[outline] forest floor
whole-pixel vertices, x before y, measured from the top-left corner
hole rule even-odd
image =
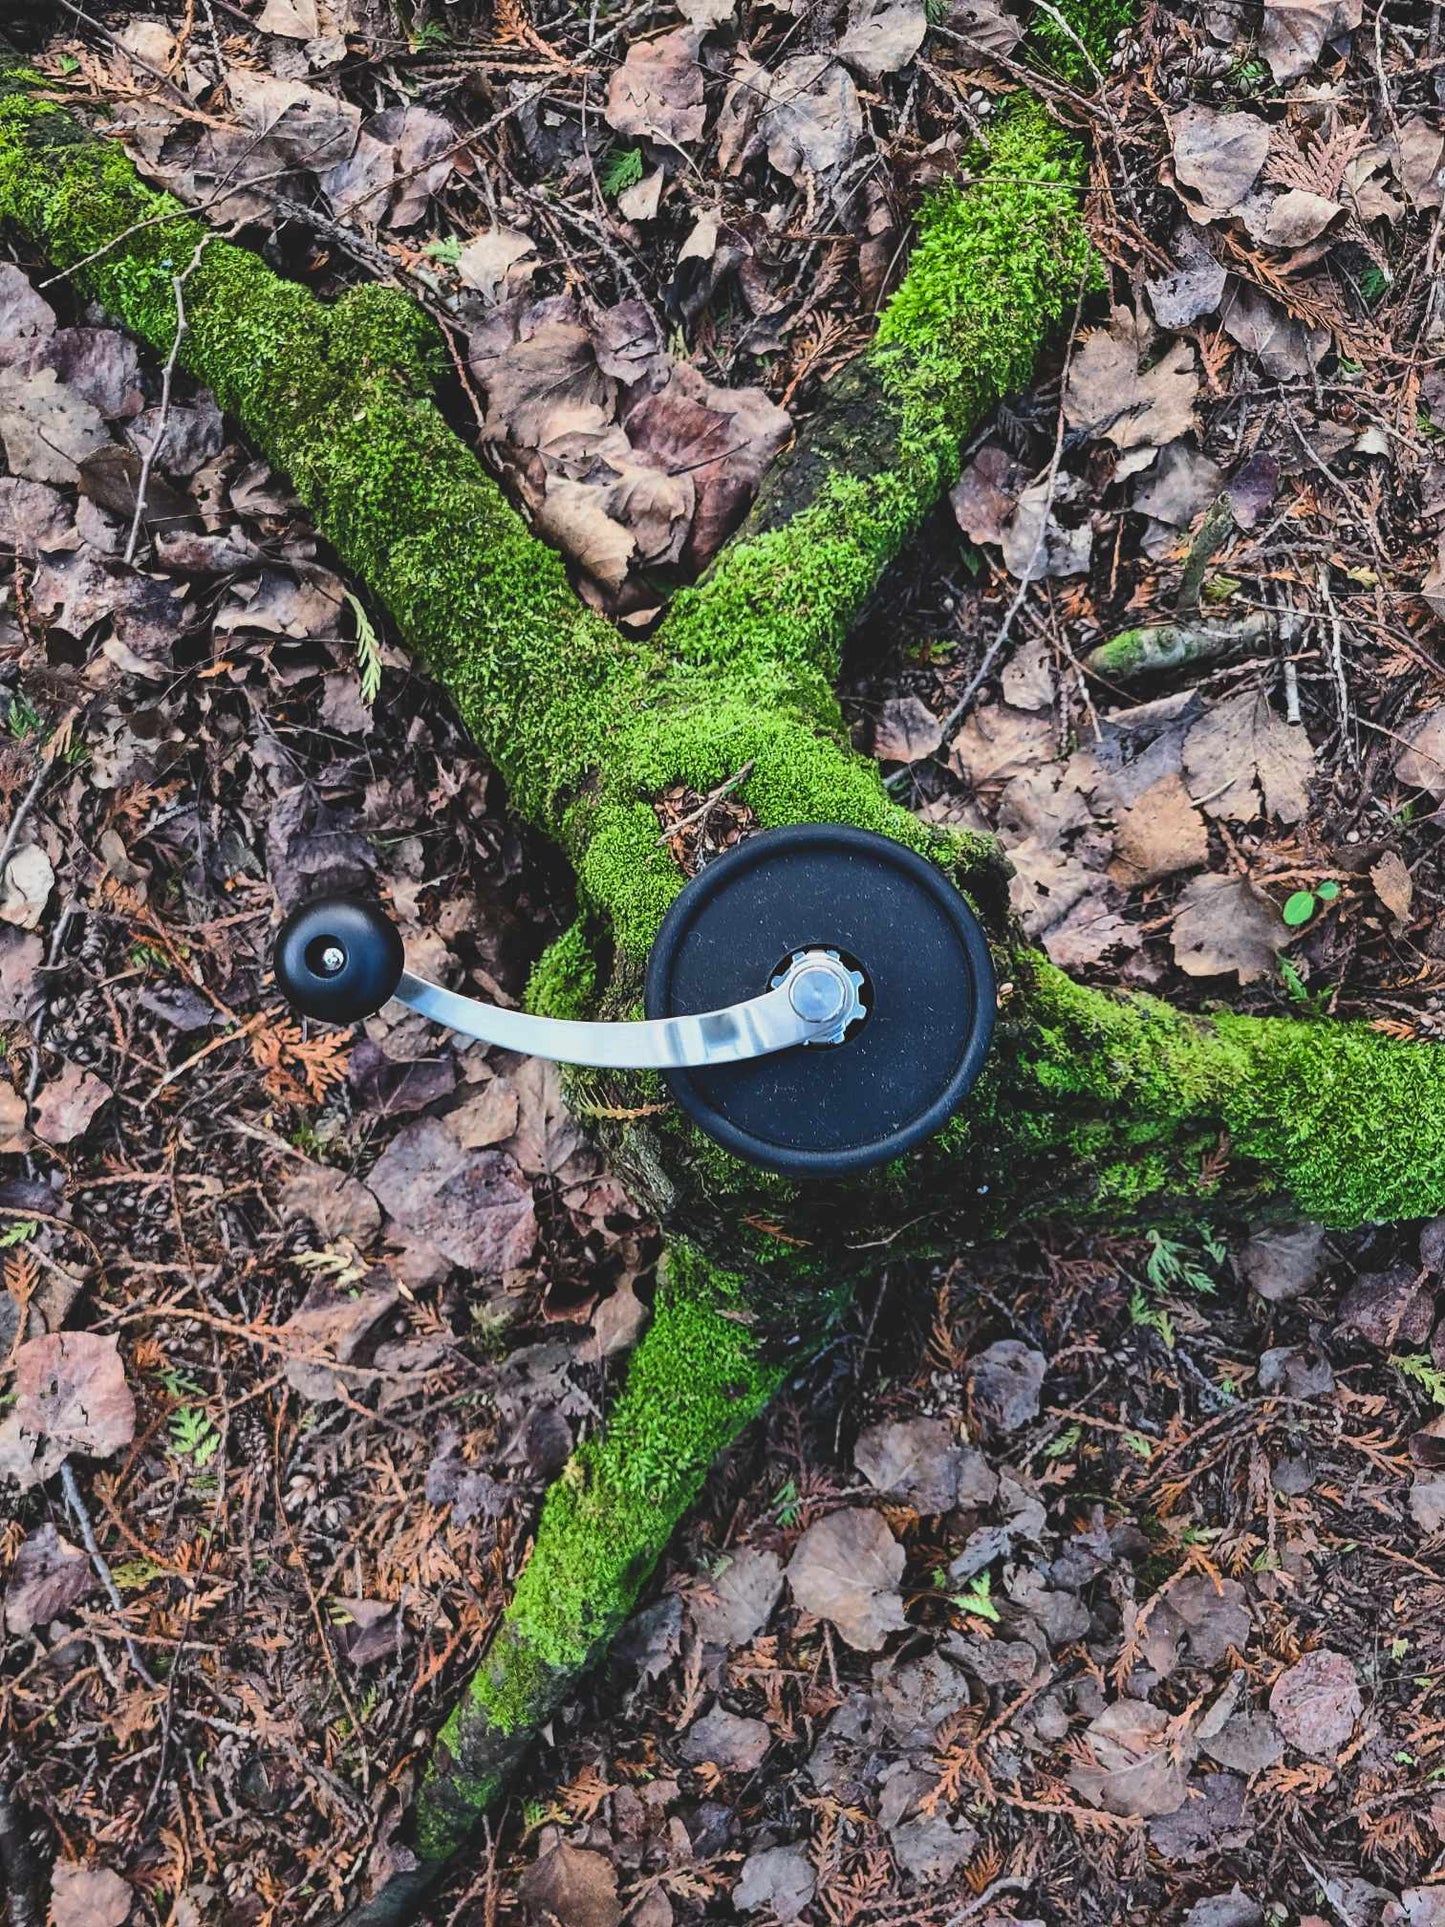
[[[328,1919],[394,1862],[400,1807],[524,1557],[541,1489],[600,1410],[648,1305],[659,1241],[561,1109],[554,1071],[391,1019],[309,1036],[287,1017],[265,973],[276,912],[318,888],[381,887],[427,973],[508,1000],[568,913],[568,879],[269,473],[202,392],[164,373],[30,253],[0,262],[0,545],[5,546],[0,933],[0,1477],[0,1846],[15,1924],[286,1927]],[[1338,1235],[1299,1225],[1102,1238],[1053,1224],[928,1272],[888,1265],[822,1356],[720,1468],[613,1658],[549,1730],[515,1796],[428,1915],[440,1927],[798,1920],[835,1927],[1002,1927],[1002,1922],[1428,1927],[1445,1917],[1445,1349],[1445,1221]],[[845,694],[858,741],[925,815],[999,830],[1027,927],[1070,970],[1195,1007],[1362,1017],[1401,1037],[1445,1037],[1445,553],[1445,114],[1440,10],[1328,0],[1150,10],[1099,92],[1053,91],[1094,143],[1088,219],[1110,275],[1023,395],[982,426],[961,483],[860,625]],[[41,65],[160,179],[320,292],[387,277],[427,300],[457,347],[456,409],[601,608],[643,628],[734,527],[767,462],[898,282],[919,197],[962,163],[1027,57],[1020,18],[985,0],[866,0],[789,12],[744,0],[493,7],[191,0],[167,13],[57,7]],[[1157,665],[1100,646],[1138,626],[1174,625]],[[45,1850],[30,1884],[13,1847],[29,1828]]]

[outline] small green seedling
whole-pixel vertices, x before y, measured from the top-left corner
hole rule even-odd
[[[1340,885],[1337,881],[1327,880],[1322,882],[1313,889],[1301,889],[1294,892],[1286,899],[1281,912],[1284,922],[1292,928],[1302,927],[1314,917],[1320,906],[1335,901],[1340,895]]]
[[[964,1592],[951,1596],[951,1603],[961,1611],[996,1624],[1000,1622],[1000,1614],[991,1597],[991,1580],[988,1572],[984,1571],[976,1576]]]

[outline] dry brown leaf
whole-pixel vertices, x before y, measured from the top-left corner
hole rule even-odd
[[[767,149],[769,162],[778,172],[795,181],[806,173],[824,174],[847,163],[863,134],[863,114],[855,85],[846,68],[827,54],[801,54],[784,61],[768,81],[757,133]]]
[[[898,1590],[905,1566],[905,1551],[881,1516],[868,1508],[839,1510],[816,1523],[802,1537],[787,1567],[787,1580],[794,1599],[803,1610],[830,1621],[850,1646],[862,1652],[878,1651],[890,1633],[907,1628]]]
[[[975,543],[1000,545],[1017,508],[1019,495],[1029,479],[1028,471],[999,446],[990,444],[981,449],[950,492],[949,501],[960,529]]]
[[[1090,1724],[1083,1735],[1096,1764],[1075,1764],[1069,1775],[1070,1785],[1089,1803],[1124,1817],[1145,1818],[1173,1813],[1183,1804],[1187,1793],[1187,1773],[1197,1748],[1190,1742],[1169,1745],[1170,1715],[1143,1700],[1120,1699],[1100,1713]]]
[[[1342,1654],[1322,1647],[1307,1654],[1281,1675],[1270,1694],[1269,1709],[1285,1741],[1309,1758],[1334,1765],[1352,1735],[1364,1705],[1353,1663]]]
[[[1208,874],[1193,878],[1183,892],[1173,926],[1171,942],[1175,961],[1190,976],[1214,976],[1234,972],[1242,985],[1273,975],[1277,956],[1288,944],[1291,934],[1276,906],[1251,886],[1247,879]]]
[[[361,126],[361,109],[338,96],[298,82],[234,65],[227,68],[226,83],[239,120],[250,135],[261,138],[284,161],[312,171],[327,170],[347,160],[355,149]],[[235,218],[228,203],[228,217]]]
[[[621,66],[613,74],[609,84],[604,118],[617,133],[629,138],[646,137],[668,143],[684,144],[700,139],[705,125],[704,76],[697,59],[703,31],[690,25],[653,39],[633,41]]]
[[[53,1524],[45,1522],[29,1533],[22,1543],[10,1571],[4,1597],[4,1627],[16,1639],[64,1615],[98,1588],[99,1582],[88,1554],[62,1537]]]
[[[1270,124],[1246,110],[1222,111],[1200,105],[1189,105],[1173,116],[1170,123],[1175,176],[1180,185],[1190,190],[1207,219],[1220,219],[1232,213],[1255,185],[1269,153]]]
[[[1423,790],[1437,798],[1445,798],[1445,704],[1414,717],[1403,723],[1397,733],[1407,746],[1396,756],[1395,779],[1406,788]]]
[[[1299,248],[1316,239],[1343,211],[1338,203],[1324,196],[1298,188],[1290,188],[1272,201],[1263,220],[1250,230],[1257,239],[1271,247],[1285,249]]]
[[[1313,749],[1302,727],[1290,724],[1271,707],[1262,692],[1246,689],[1213,705],[1194,726],[1183,744],[1183,769],[1191,798],[1213,818],[1241,822],[1252,821],[1263,812],[1289,825],[1304,818],[1315,766]]]
[[[881,707],[873,728],[873,753],[879,761],[911,765],[932,756],[940,746],[942,738],[940,721],[919,697],[910,695],[888,699]]]
[[[1097,330],[1086,335],[1072,365],[1065,396],[1065,415],[1070,425],[1111,441],[1122,450],[1165,444],[1192,430],[1199,383],[1192,344],[1174,340],[1156,363],[1142,372],[1134,316],[1119,310],[1109,331]]]
[[[1115,830],[1115,861],[1110,865],[1109,876],[1125,887],[1136,888],[1184,870],[1202,867],[1209,859],[1208,829],[1179,775],[1171,772],[1145,790],[1135,803],[1118,814]]]
[[[1409,920],[1413,899],[1413,880],[1403,859],[1398,853],[1391,851],[1385,853],[1370,871],[1370,878],[1377,895],[1391,915],[1403,922]]]
[[[539,263],[536,259],[536,243],[531,237],[515,229],[499,226],[488,230],[463,246],[456,262],[456,271],[463,285],[474,289],[489,303],[496,304],[525,292]]]
[[[14,1353],[14,1405],[0,1426],[0,1478],[13,1477],[24,1491],[54,1475],[71,1450],[104,1459],[129,1444],[135,1435],[136,1411],[114,1337],[86,1332],[60,1332],[28,1340]]]
[[[619,1927],[622,1911],[618,1898],[617,1872],[609,1858],[602,1853],[578,1848],[565,1841],[556,1827],[544,1829],[536,1861],[522,1873],[516,1891],[532,1921],[543,1927]]]
[[[58,1861],[52,1872],[48,1927],[121,1927],[130,1917],[134,1896],[131,1886],[111,1869]]]
[[[845,32],[837,44],[837,55],[866,79],[876,80],[883,75],[900,71],[912,61],[922,45],[928,26],[924,0],[851,0]]]
[[[1221,319],[1226,334],[1247,352],[1257,357],[1265,373],[1278,380],[1290,380],[1307,376],[1331,346],[1328,331],[1314,328],[1290,315],[1267,295],[1246,282],[1231,279],[1221,306]]]
[[[1359,26],[1362,18],[1362,0],[1265,0],[1259,38],[1259,46],[1277,84],[1300,78],[1316,64],[1327,41]]]
[[[41,1086],[35,1102],[34,1131],[41,1140],[52,1145],[66,1145],[83,1135],[98,1112],[112,1097],[111,1089],[89,1070],[67,1060],[58,1075]]]

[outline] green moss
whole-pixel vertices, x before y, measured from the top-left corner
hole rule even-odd
[[[1037,103],[1021,98],[1008,106],[989,135],[989,153],[970,156],[981,172],[973,185],[943,189],[925,203],[907,276],[883,313],[860,393],[866,419],[854,445],[830,427],[825,482],[799,514],[730,543],[705,581],[676,596],[661,633],[662,646],[674,659],[710,667],[742,657],[833,682],[846,629],[885,568],[920,527],[924,516],[957,474],[961,442],[985,411],[1026,381],[1043,340],[1074,299],[1090,258],[1078,208],[1083,152]]]
[[[439,1859],[460,1842],[469,1810],[480,1810],[492,1792],[495,1760],[548,1715],[560,1689],[581,1670],[627,1617],[683,1512],[692,1504],[717,1454],[764,1408],[791,1366],[770,1356],[770,1336],[747,1281],[716,1268],[692,1246],[673,1246],[660,1284],[652,1323],[630,1362],[626,1384],[603,1429],[581,1445],[546,1497],[532,1550],[490,1652],[442,1731],[439,1758],[420,1796],[418,1836],[424,1854]],[[825,1333],[829,1300],[823,1299],[816,1324],[817,1339]]]
[[[1117,36],[1136,19],[1137,9],[1131,0],[1070,0],[1068,5],[1055,7],[1052,13],[1037,9],[1030,26],[1029,43],[1051,71],[1076,84],[1087,87],[1096,80],[1096,71],[1107,75]],[[1053,14],[1061,14],[1073,31],[1068,33]]]
[[[1020,1017],[1005,1027],[988,1077],[940,1142],[939,1151],[985,1181],[1008,1222],[1028,1212],[1031,1192],[1046,1210],[1118,1223],[1206,1206],[1222,1190],[1221,1148],[1228,1150],[1228,1197],[1234,1211],[1253,1193],[1263,1208],[1286,1200],[1303,1217],[1340,1227],[1428,1215],[1445,1210],[1445,1054],[1432,1045],[1392,1043],[1366,1025],[1182,1014],[1157,999],[1081,987],[1041,960],[1020,957]]]
[[[598,988],[597,965],[583,919],[577,919],[546,949],[530,974],[525,1000],[526,1008],[534,1013],[563,1020],[584,1019],[595,1010]]]

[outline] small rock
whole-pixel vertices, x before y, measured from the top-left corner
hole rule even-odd
[[[1207,1898],[1195,1904],[1185,1918],[1183,1927],[1262,1927],[1264,1916],[1258,1904],[1243,1892],[1236,1883],[1230,1894]]]
[[[1381,1349],[1397,1350],[1402,1344],[1421,1345],[1429,1335],[1434,1317],[1434,1286],[1414,1266],[1400,1265],[1386,1271],[1361,1273],[1345,1293],[1341,1301],[1336,1326],[1337,1333],[1354,1336]]]

